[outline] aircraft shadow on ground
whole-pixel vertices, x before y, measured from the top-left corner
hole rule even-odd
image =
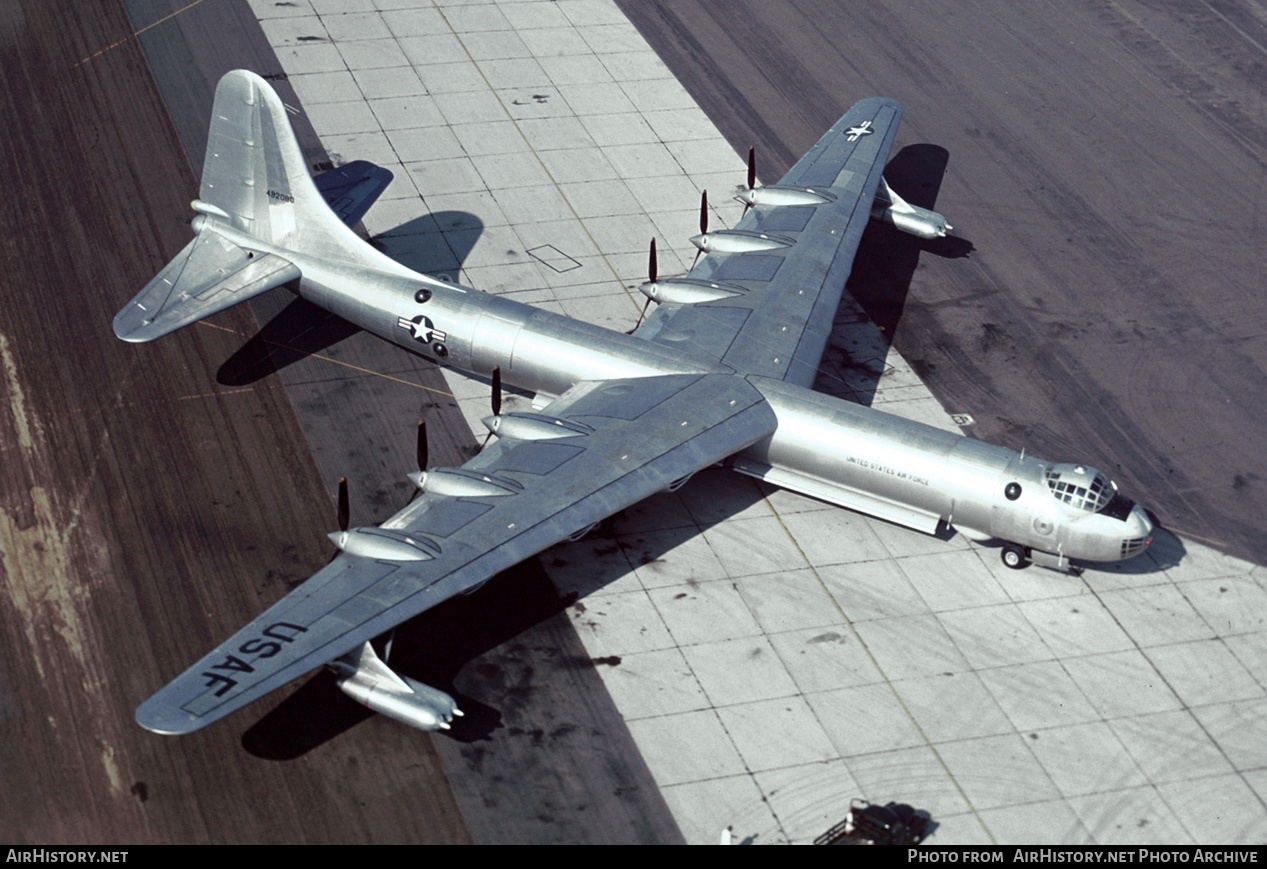
[[[953,235],[929,241],[901,232],[890,225],[872,221],[864,232],[820,369],[814,389],[869,406],[888,368],[884,361],[905,308],[915,270],[923,253],[946,258],[966,257],[975,250],[970,241]],[[943,148],[923,143],[903,148],[886,166],[885,177],[893,190],[913,205],[934,210],[950,154]],[[860,323],[854,301],[870,320],[870,324]]]
[[[303,359],[321,352],[361,331],[359,327],[296,296],[220,367],[216,381],[225,386],[246,386],[257,382]],[[485,226],[477,216],[466,212],[444,211],[422,216],[370,239],[370,243],[396,261],[416,271],[446,280],[454,280]]]
[[[297,296],[220,366],[216,374],[217,383],[226,386],[246,386],[257,382],[305,358],[319,353],[361,331],[357,326]]]
[[[400,625],[395,632],[389,664],[399,673],[445,691],[455,698],[463,714],[444,735],[464,744],[488,740],[497,729],[506,727],[505,718],[541,688],[533,666],[544,661],[559,669],[591,669],[596,665],[619,666],[618,659],[595,660],[566,651],[577,642],[560,639],[544,657],[540,648],[528,649],[521,636],[566,611],[582,598],[641,567],[655,563],[672,550],[727,518],[761,501],[766,494],[760,484],[725,470],[701,472],[714,477],[704,489],[719,496],[686,498],[693,521],[644,537],[621,528],[631,521],[623,512],[604,522],[585,539],[584,558],[623,551],[629,564],[619,562],[605,571],[569,571],[569,590],[561,595],[542,567],[542,559],[561,569],[577,554],[562,543],[497,575],[476,592],[455,597]],[[342,694],[332,673],[324,668],[246,730],[241,741],[247,752],[264,759],[293,761],[374,715]],[[638,508],[655,514],[675,507],[668,502],[679,495],[667,493],[650,498]],[[381,655],[385,638],[374,641]],[[560,622],[558,630],[573,630]]]
[[[565,609],[575,601],[575,596],[560,597],[535,559],[529,559],[491,579],[481,590],[469,595],[459,595],[397,627],[388,664],[397,672],[452,694],[465,715],[455,721],[455,729],[465,742],[482,739],[502,724],[502,712],[456,690],[453,683],[463,667]],[[248,752],[265,759],[288,760],[300,757],[374,715],[342,694],[332,673],[324,668],[246,731],[241,742]],[[496,665],[480,662],[479,682],[491,683],[485,697],[494,702],[522,702],[522,686],[501,683]],[[384,643],[374,643],[382,656]]]

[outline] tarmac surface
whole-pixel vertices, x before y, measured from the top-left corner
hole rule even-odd
[[[471,833],[478,842],[676,842],[681,837],[621,720],[563,614],[566,603],[547,581],[535,560],[529,560],[476,594],[436,609],[399,631],[391,664],[454,695],[466,713],[460,728],[438,742]],[[403,475],[414,468],[414,433],[419,419],[427,421],[431,466],[458,466],[479,448],[444,378],[436,368],[280,290],[249,303],[261,328],[214,372],[217,384],[231,390],[267,381],[274,371],[289,396],[330,498],[340,475],[350,479],[352,514],[357,524],[382,522],[407,503],[413,488]],[[130,14],[137,29],[177,11],[166,27],[147,30],[140,36],[161,89],[193,165],[200,164],[215,83],[230,68],[253,68],[273,81],[290,105],[303,107],[284,68],[246,2],[222,0],[189,9],[177,1],[130,0]],[[396,166],[397,178],[375,215],[395,215],[392,205],[408,207],[384,234],[393,254],[425,270],[456,270],[470,245],[464,231],[478,238],[482,225],[477,214],[437,208],[429,214],[419,201],[402,198],[409,186]],[[264,752],[295,758],[341,731],[341,723],[296,738],[284,728],[263,730]],[[302,109],[294,114],[296,129],[314,172],[330,167],[330,158]],[[465,228],[443,240],[434,229],[445,222]],[[442,780],[416,783],[421,790],[448,787]],[[487,385],[476,385],[484,408],[488,405]],[[296,7],[263,5],[284,15]],[[477,698],[496,698],[496,709]]]
[[[264,39],[241,3],[207,0],[163,22],[184,4],[130,2],[131,19],[81,3],[54,19],[36,3],[8,13],[4,116],[29,119],[30,135],[5,141],[5,172],[41,214],[8,212],[1,328],[4,374],[2,721],[0,830],[21,842],[467,841],[711,841],[731,821],[743,842],[808,841],[838,818],[852,796],[906,801],[934,815],[934,842],[1260,842],[1267,834],[1262,721],[1267,601],[1256,524],[1262,497],[1251,455],[1262,403],[1219,399],[1261,395],[1263,301],[1252,289],[1262,255],[1253,196],[1262,154],[1252,70],[1262,23],[1202,4],[1165,14],[1128,4],[1087,4],[1017,21],[1004,5],[924,10],[808,4],[717,8],[707,4],[628,4],[626,10],[667,69],[610,3],[253,2]],[[616,328],[631,326],[648,233],[663,237],[661,272],[684,254],[700,186],[722,191],[743,179],[737,149],[757,143],[762,178],[772,179],[857,97],[884,92],[907,106],[889,178],[908,199],[944,209],[961,239],[929,247],[873,231],[849,286],[883,330],[846,304],[818,387],[949,427],[944,410],[972,415],[976,437],[1099,464],[1174,529],[1213,538],[1238,559],[1168,533],[1134,564],[1073,578],[1001,570],[995,550],[936,540],[712,472],[405,628],[392,663],[459,696],[474,729],[437,740],[356,711],[322,678],[189,738],[154,738],[130,722],[137,702],[325,561],[334,480],[351,477],[356,522],[386,518],[407,498],[414,421],[428,416],[434,463],[456,463],[474,446],[466,425],[487,403],[486,385],[436,377],[426,364],[277,295],[254,309],[263,331],[240,309],[146,347],[123,346],[108,331],[113,312],[183,244],[211,85],[245,50],[226,20],[251,33],[252,65],[294,96],[311,161],[368,158],[392,167],[398,182],[366,221],[378,244],[416,266]],[[523,253],[536,239],[552,243],[579,267],[561,271]],[[542,185],[527,203],[509,196],[527,177]],[[45,287],[73,287],[53,305],[33,304]],[[74,347],[71,364],[48,365],[49,347]]]
[[[158,739],[136,727],[129,710],[156,685],[329,558],[318,530],[330,522],[327,496],[284,390],[274,382],[220,390],[206,375],[257,329],[247,309],[233,311],[180,342],[134,348],[112,338],[110,323],[119,303],[187,242],[187,202],[197,185],[120,4],[4,4],[4,181],[23,201],[3,217],[5,292],[0,308],[2,379],[0,521],[0,631],[0,779],[0,837],[12,844],[131,844],[148,842],[469,841],[430,742],[409,739],[395,728],[360,727],[373,747],[334,741],[288,765],[244,749],[241,727],[206,731],[185,742]],[[329,692],[314,712],[350,726],[348,710]],[[441,783],[435,796],[419,801],[414,784],[429,775]]]
[[[971,414],[973,437],[1059,460],[1071,456],[1102,468],[1169,528],[1241,558],[1267,564],[1267,475],[1260,455],[1267,423],[1267,360],[1267,235],[1260,195],[1267,170],[1267,84],[1258,72],[1267,58],[1267,17],[1255,3],[1149,3],[1102,0],[1028,8],[988,0],[943,6],[918,3],[750,2],[621,3],[621,7],[735,147],[756,146],[762,173],[778,178],[856,95],[884,94],[904,103],[903,142],[932,144],[942,154],[895,154],[887,177],[911,201],[935,196],[973,252],[965,259],[925,254],[916,261],[905,239],[874,233],[857,258],[849,289],[950,412]]]
[[[122,9],[85,2],[54,15],[41,4],[8,9],[6,68],[4,117],[25,119],[27,135],[5,137],[6,175],[14,189],[33,191],[27,208],[6,216],[5,295],[0,339],[5,375],[3,538],[4,622],[0,688],[4,725],[0,838],[13,843],[274,842],[466,842],[470,837],[430,738],[357,710],[322,675],[254,710],[246,721],[181,740],[160,739],[136,727],[130,710],[151,691],[326,562],[335,478],[318,469],[305,442],[347,475],[376,484],[354,488],[357,517],[387,518],[409,495],[379,472],[396,455],[412,461],[412,433],[420,415],[431,424],[433,461],[458,464],[475,445],[443,382],[427,364],[396,352],[374,372],[357,363],[368,342],[315,311],[293,308],[263,336],[247,308],[228,312],[182,341],[137,348],[115,340],[109,326],[115,310],[188,240],[188,210],[203,146],[186,158],[135,37]],[[603,725],[624,729],[561,612],[563,604],[531,564],[518,571],[493,618],[476,594],[409,624],[395,662],[441,685],[473,660],[469,682],[510,703],[497,710],[464,701],[471,723],[457,747],[484,776],[475,794],[484,841],[670,841],[679,837],[635,750],[631,772]],[[196,11],[141,33],[141,40],[169,51],[152,62],[168,84],[167,104],[187,107],[172,117],[208,122],[211,90],[222,71],[243,64],[264,70],[272,53],[245,4],[209,0]],[[395,407],[402,427],[383,433],[394,454],[373,436],[321,438],[325,401],[352,415],[377,401]],[[542,719],[512,703],[531,683],[532,646],[556,664],[556,690]],[[515,776],[499,777],[493,746],[520,759]],[[284,291],[257,306],[265,323],[289,303]],[[342,338],[341,347],[289,366],[285,384],[272,371]],[[162,22],[163,4],[137,4],[132,14]],[[234,19],[254,27],[255,44],[234,39]],[[538,747],[544,737],[569,749],[552,758]],[[516,640],[501,656],[479,657],[508,638]],[[446,436],[446,408],[462,439]]]

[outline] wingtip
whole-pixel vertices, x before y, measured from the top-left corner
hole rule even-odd
[[[152,321],[145,319],[144,313],[133,303],[118,312],[112,323],[113,330],[117,338],[127,343],[143,343],[151,341],[158,336],[153,334],[153,330],[147,328]]]
[[[203,725],[198,719],[187,713],[172,710],[169,706],[158,701],[158,696],[154,695],[137,708],[134,716],[137,724],[147,730],[160,735],[184,735],[200,729]]]

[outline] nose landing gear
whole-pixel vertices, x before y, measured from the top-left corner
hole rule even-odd
[[[1002,548],[1001,555],[1001,559],[1004,565],[1009,568],[1018,570],[1029,566],[1030,560],[1025,549],[1017,544],[1011,543],[1005,543]]]
[[[1007,567],[1014,570],[1024,569],[1032,564],[1071,576],[1077,577],[1082,575],[1083,569],[1072,564],[1069,559],[1062,555],[1024,547],[1014,543],[1004,542],[1001,551],[1001,561]]]

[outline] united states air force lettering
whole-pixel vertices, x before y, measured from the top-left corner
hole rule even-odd
[[[206,688],[216,688],[215,696],[222,696],[238,684],[238,679],[226,674],[238,673],[249,674],[254,672],[254,662],[276,656],[286,644],[293,643],[298,634],[306,632],[307,628],[290,623],[278,622],[269,625],[262,630],[259,636],[248,640],[240,645],[237,651],[250,659],[246,659],[230,653],[219,663],[212,664],[210,669],[201,673],[207,679]]]
[[[914,475],[907,472],[864,459],[851,456],[846,456],[846,462],[857,466],[861,468],[892,476],[896,478],[906,480],[915,484],[925,486],[929,486],[929,479]]]

